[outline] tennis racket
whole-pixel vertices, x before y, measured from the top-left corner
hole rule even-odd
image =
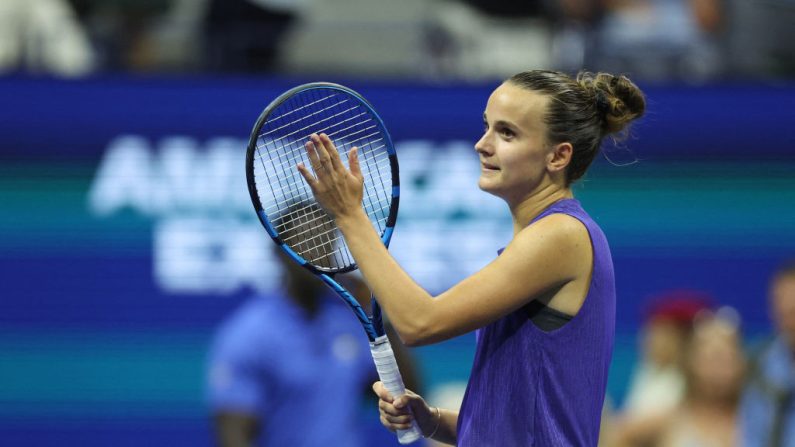
[[[333,139],[343,163],[348,164],[348,153],[355,145],[364,181],[363,207],[371,222],[380,234],[382,242],[388,247],[396,219],[399,200],[399,185],[397,157],[390,137],[382,121],[373,108],[361,95],[346,87],[330,83],[310,83],[293,88],[275,99],[261,114],[252,131],[246,155],[246,174],[250,196],[260,221],[275,243],[295,261],[316,275],[337,293],[359,319],[370,341],[371,352],[381,381],[394,398],[405,394],[405,388],[390,344],[383,327],[380,308],[373,298],[371,316],[367,314],[352,295],[334,279],[335,274],[354,271],[357,267],[342,235],[332,219],[319,205],[297,169],[299,163],[311,166],[304,146],[312,133],[324,133]],[[407,444],[423,437],[415,421],[409,430],[398,430],[400,444]]]

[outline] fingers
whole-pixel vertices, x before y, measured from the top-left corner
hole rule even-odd
[[[403,423],[410,423],[413,418],[412,412],[409,412],[408,408],[399,409],[390,404],[383,401],[379,401],[379,411],[382,416],[386,418],[389,422],[394,423],[402,424]]]
[[[390,404],[380,400],[379,405],[379,414],[382,424],[391,430],[404,429],[410,428],[414,418],[413,414],[406,408],[399,410]]]
[[[411,420],[412,420],[409,416],[408,422],[394,422],[387,417],[382,413],[380,417],[381,424],[387,428],[392,431],[401,430],[409,430],[412,426]]]
[[[333,171],[342,174],[347,171],[340,157],[338,150],[330,138],[325,133],[317,134],[310,134],[310,140],[305,144],[305,148],[310,161],[311,166],[317,181],[322,181],[329,178],[333,178]],[[355,169],[351,165],[351,173],[358,178],[362,177],[358,162],[358,152],[357,148],[352,148],[351,154],[356,153],[356,162]],[[305,179],[307,178],[304,172],[301,172]]]
[[[316,173],[320,170],[333,170],[337,171],[344,170],[344,166],[341,160],[338,152],[334,144],[331,140],[324,132],[320,134],[314,134],[310,135],[310,141],[306,147],[312,163],[313,169],[315,169]]]
[[[313,175],[306,167],[303,163],[298,163],[297,167],[301,175],[314,193],[317,181]]]
[[[373,390],[379,398],[379,402],[378,406],[380,415],[380,420],[385,427],[391,430],[404,430],[409,429],[414,418],[409,408],[409,399],[406,395],[393,399],[391,395],[386,389],[380,381],[373,384]]]
[[[311,164],[312,168],[316,175],[320,175],[320,171],[324,169],[324,166],[322,161],[321,154],[322,145],[315,134],[310,136],[310,140],[305,144],[305,148]]]
[[[379,398],[379,409],[382,414],[394,418],[399,418],[410,414],[405,402],[406,399],[402,396],[395,400],[383,385],[382,382],[378,381],[373,384],[373,390]]]
[[[350,169],[351,173],[358,179],[362,179],[362,173],[360,167],[358,156],[359,151],[357,147],[353,147],[349,153],[349,157],[348,157]]]
[[[344,170],[344,166],[340,158],[339,153],[337,149],[331,139],[325,133],[321,133],[318,137],[327,155],[332,168],[336,170],[343,168]]]

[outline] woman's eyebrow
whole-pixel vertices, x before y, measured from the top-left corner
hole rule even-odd
[[[503,120],[499,120],[494,123],[496,125],[500,125],[510,127],[516,129],[520,128],[514,123],[509,121]],[[484,121],[488,121],[487,119],[487,115],[484,111],[483,115],[483,119]]]
[[[509,121],[503,120],[499,120],[494,123],[496,125],[494,126],[499,126],[508,127],[516,131],[520,130],[519,126]]]

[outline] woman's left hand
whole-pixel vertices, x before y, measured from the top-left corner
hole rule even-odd
[[[312,134],[309,141],[305,145],[312,168],[312,172],[302,163],[298,163],[298,169],[304,179],[310,187],[316,200],[333,218],[345,216],[350,214],[361,208],[363,196],[363,179],[358,160],[358,148],[353,147],[349,153],[349,159],[350,170],[344,165],[334,144],[326,134],[322,133],[320,135]]]

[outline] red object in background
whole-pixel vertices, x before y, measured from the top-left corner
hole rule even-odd
[[[686,289],[675,289],[658,294],[651,297],[643,312],[643,320],[647,323],[654,321],[669,321],[685,325],[691,324],[696,316],[700,312],[714,307],[715,301],[711,295],[702,291]]]

